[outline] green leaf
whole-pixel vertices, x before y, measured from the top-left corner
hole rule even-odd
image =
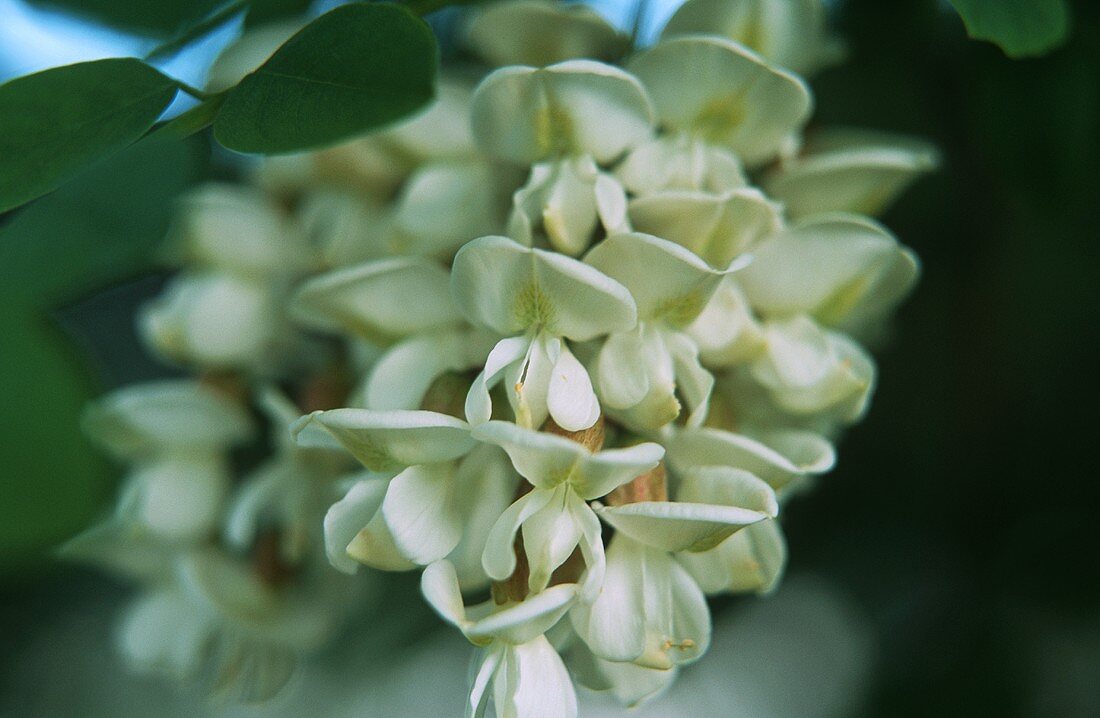
[[[93,168],[54,193],[15,215],[0,231],[0,353],[3,369],[0,373],[0,467],[0,574],[44,564],[46,551],[84,527],[93,516],[105,508],[113,482],[99,453],[92,448],[77,426],[85,404],[98,392],[78,347],[51,322],[50,309],[147,268],[166,231],[173,199],[200,173],[199,157],[192,142],[142,142]]]
[[[140,138],[152,125],[176,95],[177,83],[139,60],[128,58],[93,61],[51,69],[12,80],[0,86],[0,213],[51,191],[82,168],[95,160],[118,151]]]
[[[1068,35],[1069,15],[1065,0],[949,0],[962,18],[970,36],[975,39],[990,41],[1002,48],[1007,55],[1014,58],[1032,57],[1042,55],[1062,44]]]
[[[305,14],[312,4],[312,0],[251,0],[249,9],[244,24],[246,29],[290,17],[299,17]]]
[[[224,0],[28,0],[33,5],[66,11],[114,27],[143,34],[164,37],[175,35],[186,27],[196,22],[208,14]]]
[[[313,21],[284,44],[271,58],[231,90],[214,123],[215,138],[224,146],[241,152],[272,154],[291,152],[328,145],[391,123],[426,105],[433,98],[438,52],[434,37],[426,24],[404,8],[391,4],[355,4],[340,7]]]

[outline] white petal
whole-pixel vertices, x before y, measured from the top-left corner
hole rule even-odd
[[[204,647],[215,627],[210,617],[184,595],[174,591],[162,590],[143,595],[129,606],[122,617],[117,636],[117,643],[124,658],[137,670],[157,669],[180,679],[191,677],[200,669],[204,654]]]
[[[516,559],[514,547],[516,533],[524,522],[549,503],[554,496],[554,492],[535,489],[515,501],[499,518],[493,525],[487,537],[482,559],[482,563],[486,574],[494,580],[503,581],[513,574],[516,567]]]
[[[643,400],[649,391],[649,376],[646,370],[647,363],[639,360],[644,354],[646,347],[641,328],[610,335],[604,343],[597,356],[597,377],[601,400],[609,407],[617,409],[630,408]]]
[[[461,460],[454,479],[456,487],[455,498],[463,529],[462,537],[448,558],[455,566],[462,590],[472,590],[485,587],[490,582],[482,566],[482,557],[491,528],[512,502],[519,481],[506,456],[499,448],[482,444]]]
[[[764,343],[763,333],[733,275],[725,277],[703,311],[686,330],[698,348],[702,362],[708,367],[722,367],[740,364],[754,357],[763,349]]]
[[[494,157],[522,164],[528,164],[559,154],[591,154],[599,163],[611,162],[631,146],[648,136],[652,123],[652,110],[644,89],[632,75],[612,66],[589,60],[572,60],[541,69],[520,66],[506,67],[492,73],[482,81],[474,96],[472,122],[475,138],[483,151]]]
[[[516,424],[527,428],[538,428],[544,424],[549,414],[548,395],[554,367],[561,352],[562,341],[541,331],[532,341],[524,359],[509,366],[505,374],[505,390],[514,412]]]
[[[580,588],[580,600],[586,603],[593,602],[604,581],[606,570],[606,559],[604,550],[601,524],[593,511],[575,492],[571,492],[567,499],[575,524],[580,527],[581,535],[579,545],[586,568]]]
[[[497,671],[495,699],[499,716],[513,718],[577,718],[578,712],[576,695],[570,678],[560,657],[545,638],[540,636],[529,642],[514,647],[505,654],[505,664]]]
[[[827,130],[814,135],[804,150],[805,154],[786,160],[764,177],[762,183],[768,194],[784,204],[789,217],[797,218],[825,212],[843,211],[875,216],[880,214],[919,176],[934,169],[938,163],[938,154],[932,145],[912,138],[874,132],[846,130]]]
[[[476,444],[469,434],[469,424],[453,417],[429,411],[376,411],[361,409],[336,409],[315,412],[301,418],[291,429],[295,436],[319,428],[326,431],[338,440],[340,444],[368,468],[378,472],[396,471],[408,466],[446,461],[464,455]]]
[[[850,215],[835,214],[816,217],[794,224],[784,232],[755,250],[753,262],[738,275],[738,280],[754,308],[765,314],[784,315],[803,312],[818,316],[834,325],[850,313],[866,309],[865,304],[876,281],[896,263],[901,249],[894,238],[881,226],[868,219]],[[909,286],[902,286],[902,295]],[[888,302],[896,297],[886,296]]]
[[[471,641],[478,642],[485,638],[496,638],[512,644],[522,644],[541,636],[560,620],[573,604],[576,598],[577,590],[575,584],[560,584],[547,589],[540,593],[531,595],[523,601],[493,612],[489,616],[467,625],[465,632]]]
[[[761,442],[742,435],[711,428],[701,428],[677,433],[668,443],[669,457],[675,469],[682,473],[699,466],[728,466],[745,470],[761,478],[774,488],[778,489],[800,476],[830,469],[833,461],[826,461],[819,452],[808,452],[809,464],[797,463]]]
[[[738,158],[727,149],[714,146],[683,133],[662,135],[638,146],[619,164],[615,171],[623,186],[636,196],[645,196],[664,190],[700,191],[719,194],[748,185]]]
[[[302,284],[293,300],[291,310],[296,319],[309,326],[329,330],[342,329],[367,338],[388,339],[455,324],[460,319],[450,299],[448,271],[440,264],[426,259],[412,258],[395,258],[371,262],[317,276]]]
[[[596,196],[597,169],[588,157],[577,160],[563,160],[555,165],[553,180],[546,189],[541,208],[542,225],[552,248],[567,255],[576,256],[582,253],[591,243],[599,219]]]
[[[747,165],[757,165],[774,157],[789,134],[801,127],[810,113],[812,102],[808,88],[799,78],[769,65],[756,54],[733,42],[717,37],[691,37],[666,40],[634,56],[627,67],[640,78],[650,93],[662,125],[671,129],[694,132],[710,141],[732,148]]]
[[[421,591],[428,603],[444,620],[460,628],[466,624],[466,614],[455,569],[453,565],[447,561],[437,561],[425,567],[421,577]]]
[[[584,459],[570,479],[570,485],[580,498],[590,500],[604,496],[612,490],[655,467],[664,455],[664,449],[659,444],[647,442],[620,449],[605,450]]]
[[[83,429],[99,443],[121,457],[128,458],[172,448],[224,447],[248,438],[253,432],[252,421],[244,410],[229,398],[198,382],[186,380],[166,380],[133,385],[117,390],[89,406],[82,420]]]
[[[689,411],[686,426],[701,426],[707,416],[710,399],[714,386],[714,377],[699,362],[699,350],[688,335],[678,332],[668,332],[665,338],[675,368],[677,390],[683,397]]]
[[[713,269],[692,252],[672,242],[641,233],[618,234],[605,240],[592,249],[585,257],[586,262],[626,287],[634,298],[640,321],[660,320],[675,326],[683,326],[691,322],[703,309],[722,278],[722,273]]]
[[[637,198],[630,202],[629,210],[631,222],[637,231],[652,234],[680,244],[705,260],[716,269],[726,269],[738,257],[781,228],[780,207],[754,188],[737,188],[722,194],[717,194],[694,191],[665,191]]]
[[[136,517],[151,531],[163,538],[171,540],[198,540],[215,530],[222,512],[231,481],[229,470],[219,455],[189,455],[180,456],[170,455],[140,467],[131,474],[128,481],[134,494]]]
[[[425,466],[416,466],[406,469],[392,479],[382,505],[382,513],[398,550],[411,561],[421,564],[427,564],[447,556],[457,545],[462,533],[461,519],[454,495],[456,489],[452,464],[433,464]]]
[[[418,409],[433,382],[448,371],[464,371],[480,366],[492,345],[486,346],[487,335],[480,332],[457,330],[448,330],[438,333],[416,335],[393,346],[375,362],[366,383],[358,393],[364,408],[379,410]]]
[[[552,573],[567,560],[576,548],[581,536],[581,528],[576,522],[566,500],[553,500],[529,518],[523,525],[522,530],[524,550],[528,560],[529,576],[529,588],[532,593],[540,592],[548,586]],[[560,487],[554,491],[562,497],[566,497],[567,487]]]
[[[724,506],[711,503],[676,502],[642,502],[610,507],[597,507],[597,513],[610,525],[627,536],[646,545],[668,551],[703,551],[713,548],[738,530],[769,518],[766,512],[738,506]]]
[[[609,236],[620,233],[631,231],[627,214],[627,200],[626,193],[622,185],[613,176],[600,171],[595,178],[595,196],[598,214],[601,222]]]
[[[648,632],[647,651],[636,661],[639,665],[662,669],[668,669],[698,660],[709,647],[711,628],[710,616],[704,594],[688,573],[665,552],[645,547],[644,561],[645,565],[644,574],[646,583],[644,591],[646,620]]]
[[[350,488],[345,497],[331,506],[325,516],[324,523],[325,547],[327,557],[333,566],[344,573],[355,573],[359,564],[348,555],[347,548],[359,532],[368,525],[378,512],[386,492],[387,481],[379,478],[359,480]]]
[[[499,381],[505,370],[523,358],[530,348],[532,339],[525,337],[510,337],[502,340],[495,345],[486,358],[484,368],[473,381],[465,402],[465,414],[469,422],[475,426],[489,421],[492,413],[492,404],[489,392]]]
[[[580,431],[591,427],[600,416],[600,406],[592,387],[591,381],[586,370],[567,348],[563,346],[557,361],[554,365],[548,390],[547,403],[550,415],[559,426],[568,431]]]
[[[541,327],[550,334],[584,341],[606,333],[625,330],[633,326],[636,320],[634,303],[625,287],[590,266],[562,255],[529,248],[503,237],[483,237],[465,245],[456,255],[452,272],[452,289],[459,308],[470,321],[508,335],[521,333],[532,327]]]
[[[766,520],[748,527],[734,534],[714,549],[700,553],[684,553],[676,557],[707,594],[750,592],[767,593],[776,586],[786,564],[787,548],[777,520]]]
[[[616,537],[607,552],[606,570],[601,589],[590,606],[580,602],[571,612],[570,617],[574,628],[595,655],[611,661],[633,661],[645,651],[646,638],[644,600],[642,593],[643,567],[639,545],[632,541]]]
[[[563,5],[543,0],[515,0],[479,7],[465,29],[466,41],[477,54],[490,64],[495,66],[518,65],[543,66],[576,58],[590,58],[607,61],[617,60],[628,48],[629,40],[616,30],[600,15],[589,7],[581,5]]]

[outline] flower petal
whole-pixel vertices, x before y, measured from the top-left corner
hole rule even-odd
[[[452,272],[452,289],[459,308],[470,321],[509,336],[540,326],[548,333],[584,342],[599,335],[631,328],[636,320],[635,305],[626,288],[590,266],[559,254],[529,248],[503,237],[482,237],[465,245],[456,255]]]
[[[557,360],[554,365],[548,389],[547,400],[549,414],[559,426],[568,431],[580,431],[591,427],[600,416],[600,406],[592,387],[591,381],[586,370],[564,344]]]
[[[600,590],[590,605],[579,603],[570,612],[572,625],[588,647],[598,657],[612,661],[633,661],[644,652],[646,644],[646,631],[641,579],[643,572],[642,551],[638,543],[616,537],[607,552],[606,570]]]
[[[382,505],[382,513],[397,548],[408,559],[419,564],[427,564],[447,556],[457,545],[462,533],[461,519],[454,495],[456,488],[453,475],[454,467],[449,463],[409,467],[391,480]]]
[[[771,447],[749,437],[708,427],[678,432],[668,443],[668,453],[674,469],[680,473],[686,473],[694,467],[713,466],[728,466],[745,470],[764,480],[775,489],[783,487],[798,477],[830,468],[833,461],[826,461],[818,455],[811,454],[809,464],[796,463]]]
[[[359,564],[348,555],[347,549],[359,532],[371,522],[380,508],[385,495],[387,482],[379,477],[356,481],[351,487],[344,498],[332,505],[326,513],[324,521],[325,551],[330,563],[339,570],[345,573],[355,573]]]
[[[682,500],[674,502],[640,502],[617,506],[597,507],[596,511],[609,525],[640,543],[667,551],[680,551],[699,552],[713,548],[734,533],[745,527],[767,519],[773,514],[747,507],[704,503],[691,503]]]
[[[518,65],[544,66],[576,58],[590,58],[611,62],[624,54],[630,44],[627,37],[613,28],[603,17],[589,7],[581,5],[562,5],[544,0],[514,0],[479,7],[465,29],[466,41],[473,51],[492,66]]]
[[[633,57],[626,67],[639,77],[650,93],[662,125],[670,129],[696,133],[709,141],[727,146],[736,152],[747,166],[758,165],[776,156],[786,137],[799,128],[809,116],[812,102],[809,90],[800,78],[772,66],[753,52],[734,42],[718,37],[686,37],[665,40]]]
[[[684,326],[691,322],[702,310],[722,279],[722,272],[714,270],[692,252],[672,242],[639,232],[612,236],[593,248],[585,257],[586,262],[629,289],[637,306],[639,319],[643,321],[663,321],[673,326]]]
[[[600,163],[611,162],[630,147],[648,136],[652,125],[652,111],[646,92],[636,78],[621,69],[591,60],[571,60],[540,69],[522,66],[500,68],[484,79],[474,95],[472,121],[475,138],[483,151],[491,156],[521,164],[529,164],[559,154],[590,154]]]
[[[554,492],[536,489],[521,497],[505,510],[493,525],[489,532],[482,557],[482,564],[486,574],[493,580],[502,581],[511,576],[517,566],[514,546],[516,534],[523,523],[549,503],[554,498]]]
[[[486,617],[467,625],[465,632],[471,641],[477,642],[481,639],[494,638],[513,644],[524,644],[539,637],[555,625],[574,603],[577,595],[577,588],[575,584],[559,584],[537,594],[533,594],[523,601],[495,611]]]
[[[302,284],[293,300],[291,310],[296,319],[309,326],[330,331],[341,329],[366,338],[390,339],[455,324],[461,320],[450,299],[447,270],[436,262],[419,258],[393,258],[375,261],[317,276]]]
[[[766,520],[750,526],[736,533],[711,550],[699,553],[682,553],[677,558],[706,594],[753,592],[766,594],[776,587],[785,567],[787,555],[786,545],[777,520]]]
[[[617,409],[630,408],[643,400],[649,391],[649,376],[646,370],[647,363],[638,359],[645,356],[646,345],[643,341],[643,333],[640,327],[633,330],[610,335],[603,344],[597,356],[597,377],[601,400],[609,407]]]
[[[456,418],[430,411],[377,411],[350,408],[315,412],[299,419],[291,430],[296,437],[312,430],[322,429],[337,439],[339,443],[369,469],[380,472],[394,472],[409,466],[447,461],[464,455],[475,445],[467,423]]]

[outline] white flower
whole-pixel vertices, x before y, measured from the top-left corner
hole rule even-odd
[[[477,661],[465,714],[468,718],[483,717],[491,699],[497,718],[577,718],[577,701],[571,680],[559,656],[544,634],[559,621],[576,599],[577,585],[563,584],[552,587],[519,603],[497,605],[491,600],[467,610],[463,604],[454,568],[445,561],[429,565],[423,573],[421,585],[424,596],[441,617],[460,629],[471,643],[482,647]]]
[[[718,37],[701,36],[666,39],[633,57],[626,67],[643,82],[654,104],[661,126],[671,133],[684,133],[733,150],[746,166],[757,166],[775,157],[790,134],[800,129],[810,113],[812,103],[809,90],[799,78],[770,65],[762,58],[738,44]]]
[[[495,66],[516,65],[544,66],[572,59],[587,58],[611,62],[622,56],[629,47],[629,39],[617,31],[599,14],[585,5],[565,5],[545,0],[511,0],[474,8],[464,29],[466,44],[484,60]]]
[[[721,193],[736,189],[747,187],[748,183],[737,156],[727,149],[711,144],[683,133],[656,137],[635,147],[616,168],[615,174],[625,189],[637,196],[645,196],[664,190],[702,191],[709,193]]]
[[[589,60],[571,60],[539,69],[523,66],[506,67],[493,72],[480,84],[473,99],[472,122],[476,142],[489,156],[523,165],[536,164],[527,185],[515,195],[510,229],[522,243],[531,244],[540,228],[553,248],[575,256],[589,245],[599,222],[609,234],[625,227],[625,194],[614,176],[601,172],[597,165],[614,161],[633,146],[649,137],[654,115],[648,98],[638,79],[618,68]]]
[[[484,368],[472,384],[466,403],[466,417],[474,425],[490,420],[492,407],[489,390],[506,377],[508,394],[519,424],[538,429],[549,415],[563,429],[574,431],[591,427],[601,412],[587,372],[562,340],[584,341],[635,326],[636,318],[635,304],[624,287],[588,265],[554,253],[528,248],[502,237],[484,237],[467,244],[455,257],[451,278],[453,293],[459,309],[471,322],[505,336],[486,357]]]
[[[809,75],[840,60],[843,53],[842,43],[828,34],[825,19],[825,3],[820,0],[688,0],[676,12],[665,27],[662,36],[666,38],[678,35],[711,34],[720,35],[746,45],[773,63],[803,75]]]
[[[650,430],[658,429],[676,418],[681,411],[677,393],[687,401],[689,412],[688,424],[697,425],[705,418],[714,378],[699,364],[697,348],[683,329],[698,316],[726,273],[739,269],[742,264],[732,264],[724,271],[716,271],[691,252],[673,243],[651,236],[634,233],[614,236],[597,245],[585,256],[585,261],[628,287],[638,308],[638,324],[628,331],[614,333],[604,342],[596,360],[597,383],[602,403],[629,426]]]
[[[84,418],[84,429],[98,442],[117,456],[133,464],[119,499],[118,513],[163,539],[187,542],[199,540],[215,532],[229,488],[230,477],[224,451],[252,435],[252,426],[247,414],[230,400],[196,382],[184,381],[164,381],[130,387],[120,390],[89,407]]]
[[[517,533],[522,527],[525,553],[529,571],[528,588],[535,594],[546,588],[555,569],[564,563],[579,545],[587,570],[582,589],[583,600],[591,600],[603,581],[604,553],[599,521],[586,501],[599,498],[657,465],[664,452],[663,448],[651,442],[625,448],[592,452],[579,443],[563,437],[524,429],[509,423],[494,421],[475,428],[474,435],[477,439],[497,444],[506,451],[515,468],[534,488],[514,502],[500,517],[489,533],[483,558],[484,570],[494,580],[503,581],[512,575],[516,567],[514,544]]]

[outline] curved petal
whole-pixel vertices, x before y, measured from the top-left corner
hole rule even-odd
[[[381,472],[397,471],[408,466],[446,461],[466,454],[477,442],[470,436],[468,423],[456,418],[430,411],[379,411],[347,408],[314,412],[299,419],[290,430],[296,437],[321,429],[332,436],[357,459],[371,470]]]
[[[379,477],[357,481],[349,490],[344,498],[332,505],[326,513],[324,520],[324,533],[326,554],[332,566],[345,573],[355,573],[359,564],[348,555],[347,549],[359,532],[367,526],[379,511],[386,493],[387,482]]]
[[[746,165],[758,165],[776,156],[786,138],[806,121],[813,106],[809,89],[798,77],[770,65],[753,52],[729,40],[713,36],[675,38],[663,41],[633,57],[626,67],[640,78],[651,94],[661,124],[670,129],[692,132],[712,142],[731,147]]]
[[[600,163],[610,162],[651,133],[652,109],[645,91],[636,78],[621,69],[591,60],[571,60],[540,69],[522,66],[500,68],[484,79],[474,95],[472,121],[475,138],[482,150],[493,157],[527,165],[559,154],[590,154]]]
[[[555,625],[574,603],[577,595],[577,588],[575,584],[559,584],[537,594],[532,595],[523,601],[495,611],[483,619],[468,624],[464,631],[471,641],[478,642],[482,639],[492,638],[516,645],[526,643],[539,637]]]
[[[482,237],[465,245],[455,256],[451,280],[454,297],[459,308],[470,321],[507,335],[517,334],[538,326],[549,333],[579,341],[586,341],[602,334],[629,329],[636,321],[635,305],[626,288],[590,266],[559,254],[529,248],[503,237]]]
[[[425,466],[416,466],[406,469],[392,479],[382,505],[382,513],[398,550],[411,561],[420,564],[427,564],[447,556],[459,542],[462,532],[461,516],[456,505],[453,466],[449,464],[434,464]]]
[[[727,466],[745,470],[764,480],[776,490],[801,476],[831,467],[832,462],[821,460],[818,454],[811,454],[809,464],[797,463],[761,442],[739,434],[711,428],[701,428],[679,432],[668,441],[668,454],[674,468],[681,473],[686,473],[694,467],[713,466]]]
[[[739,531],[711,550],[699,553],[681,553],[677,558],[696,581],[702,590],[708,594],[749,592],[768,593],[776,587],[785,567],[787,555],[786,545],[777,520],[765,520]]]
[[[342,329],[366,338],[390,339],[455,324],[461,319],[451,302],[448,272],[441,264],[423,258],[393,258],[374,261],[320,275],[303,283],[292,300],[291,313],[299,321],[308,326],[330,331]]]
[[[549,718],[577,718],[578,711],[576,695],[570,678],[561,659],[545,637],[539,636],[529,642],[512,647],[505,652],[503,664],[496,673],[494,699],[499,716],[545,716]]]
[[[547,400],[549,414],[559,426],[568,431],[580,431],[591,427],[600,417],[600,406],[592,387],[591,381],[586,370],[564,344],[557,360],[554,365],[548,389]]]
[[[492,404],[489,392],[499,381],[502,374],[510,367],[520,360],[530,351],[532,339],[528,337],[511,337],[499,341],[488,354],[483,369],[473,381],[465,402],[465,414],[469,422],[475,426],[489,421],[492,413]]]
[[[590,604],[578,603],[570,613],[571,624],[588,647],[597,657],[612,661],[633,661],[644,652],[646,645],[644,602],[641,583],[643,575],[642,553],[639,545],[628,539],[616,537],[607,551],[606,569],[601,588]]]
[[[516,534],[523,523],[549,503],[554,497],[554,492],[535,489],[518,499],[502,513],[489,532],[482,557],[482,564],[486,574],[495,581],[503,581],[512,575],[516,567],[516,559],[514,546]]]
[[[764,348],[763,332],[733,275],[728,275],[723,280],[704,309],[686,331],[698,348],[701,361],[706,366],[719,368],[741,364],[755,357]]]
[[[426,566],[421,576],[421,592],[428,603],[445,621],[462,629],[468,622],[456,572],[454,566],[448,561],[440,560]]]
[[[746,187],[748,183],[738,158],[726,148],[718,147],[691,137],[684,133],[662,135],[636,146],[615,169],[615,173],[625,188],[638,197],[668,190],[697,191],[720,194],[736,188]]]
[[[649,391],[650,385],[649,375],[646,369],[647,363],[638,359],[645,356],[646,345],[643,340],[643,334],[640,327],[631,331],[612,334],[604,342],[597,356],[596,372],[600,398],[608,406],[615,409],[624,409],[632,407],[642,401]]]
[[[698,552],[713,548],[738,530],[769,518],[772,514],[746,507],[677,501],[673,502],[640,502],[619,506],[597,507],[596,512],[612,527],[640,543],[663,550]]]
[[[589,7],[581,5],[562,5],[544,0],[513,0],[479,8],[465,28],[466,41],[473,51],[491,65],[499,66],[516,65],[544,66],[576,58],[591,58],[603,61],[614,61],[628,49],[629,39],[614,28],[600,15]]]
[[[611,236],[593,248],[585,257],[585,262],[625,286],[630,292],[637,306],[639,319],[643,321],[662,321],[674,326],[684,326],[692,321],[702,310],[722,279],[722,272],[714,270],[692,252],[672,242],[639,232]]]
[[[931,144],[912,138],[877,132],[833,129],[818,133],[808,141],[803,154],[785,160],[776,168],[768,172],[761,182],[768,194],[784,204],[788,217],[797,218],[823,213],[840,211],[875,216],[880,214],[919,176],[935,169],[939,161],[938,152]]]

